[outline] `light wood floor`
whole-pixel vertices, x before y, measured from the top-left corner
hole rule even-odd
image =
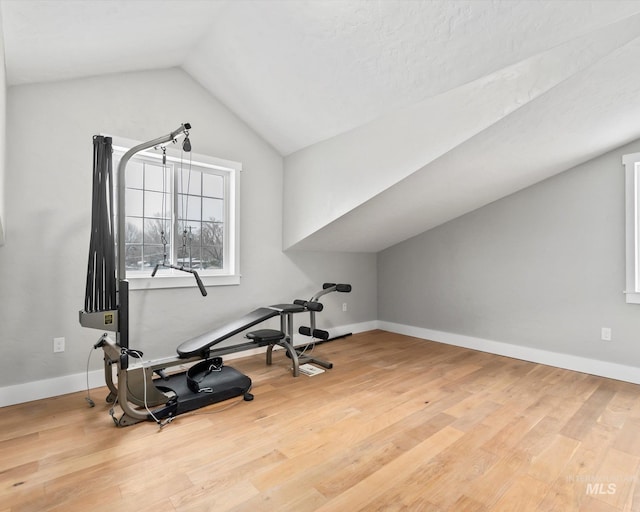
[[[151,422],[120,429],[114,427],[105,403],[89,409],[81,393],[5,408],[0,412],[0,511],[302,511],[542,511],[640,511],[640,386],[374,330],[316,347],[316,352],[334,362],[334,369],[314,377],[291,378],[282,352],[274,353],[274,365],[266,368],[262,355],[229,362],[254,380],[254,402],[234,399],[177,419],[161,431]],[[104,390],[93,390],[95,402],[102,402]]]

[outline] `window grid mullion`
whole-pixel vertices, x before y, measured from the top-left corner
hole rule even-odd
[[[166,167],[168,174],[163,171],[162,176],[167,189],[162,185],[164,195],[160,222],[167,239],[167,262],[176,265],[180,263],[188,265],[190,260],[196,269],[224,270],[230,260],[233,248],[229,245],[232,238],[230,216],[233,199],[230,200],[232,180],[227,172],[218,172],[210,169],[205,165],[193,164],[192,184],[198,179],[199,187],[199,193],[188,196],[189,190],[182,190],[183,178],[180,173],[180,162],[168,161]],[[142,167],[140,204],[142,208],[141,223],[142,238],[138,246],[139,252],[134,263],[137,271],[144,271],[149,264],[154,265],[158,257],[162,258],[162,251],[158,251],[158,242],[162,250],[162,242],[157,240],[155,210],[159,195],[154,192],[152,197],[146,193],[148,188],[157,189],[156,171],[159,163],[156,158],[151,161],[147,155],[135,155],[131,160],[138,160]],[[213,196],[209,188],[205,194],[205,174],[211,174],[222,178],[222,189]],[[216,214],[215,219],[205,218],[205,214],[212,208],[211,202],[205,203],[205,198],[222,200],[222,212],[217,212],[217,205],[214,212],[223,215],[220,220]],[[187,230],[186,250],[183,261],[179,261],[182,249],[182,234],[181,223]],[[198,212],[191,206],[192,216],[187,208],[191,200],[200,200]],[[154,175],[147,175],[152,165]],[[213,253],[204,254],[205,247]],[[166,201],[168,212],[163,208]],[[210,230],[204,229],[204,222]],[[153,208],[155,212],[150,212],[149,208]],[[222,249],[221,254],[216,251]]]
[[[178,201],[178,188],[177,186],[178,174],[173,163],[167,164],[171,178],[170,182],[171,186],[170,202],[172,206],[170,214],[171,222],[170,251],[171,265],[177,265],[177,257],[176,236],[178,225],[177,205]]]
[[[147,225],[145,213],[146,211],[146,163],[143,159],[142,164],[142,234],[141,255],[140,264],[143,270],[146,254],[146,225]]]

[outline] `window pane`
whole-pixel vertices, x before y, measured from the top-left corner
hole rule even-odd
[[[125,244],[126,269],[148,272],[158,263],[162,263],[166,253],[166,262],[190,266],[195,269],[224,269],[223,255],[226,211],[225,199],[226,173],[218,174],[214,170],[200,167],[197,163],[190,164],[187,155],[182,164],[170,160],[165,168],[160,161],[143,156],[133,156],[127,164],[125,199],[126,203]],[[183,247],[183,231],[186,226],[187,232]]]
[[[144,217],[153,217],[160,218],[164,216],[162,213],[170,211],[170,200],[167,194],[164,195],[160,192],[156,192],[144,191]],[[167,196],[166,200],[163,204],[163,196]]]
[[[200,223],[194,223],[192,222],[185,226],[181,226],[175,240],[177,247],[179,257],[187,257],[191,249],[200,245],[199,235],[200,227]]]
[[[144,245],[144,260],[143,269],[147,270],[153,268],[157,264],[163,262],[163,256],[164,254],[162,246],[154,245]]]
[[[181,247],[179,248],[177,261],[178,265],[183,265],[187,267],[194,268],[198,268],[199,263],[200,259],[200,248],[196,246],[192,246],[191,248],[187,248],[186,252],[183,252]]]
[[[180,169],[178,163],[178,192],[186,194],[201,195],[201,185],[202,173],[194,170],[189,171],[188,165]]]
[[[163,230],[165,233],[165,238],[168,244],[170,237],[170,220],[157,219],[153,218],[144,220],[144,244],[163,244],[162,235]]]
[[[190,268],[197,269],[201,269],[201,251],[200,247],[196,247],[194,246],[191,251],[190,258],[187,262],[187,264]]]
[[[145,161],[145,189],[163,192],[163,190],[167,192],[169,191],[169,169],[164,170],[162,165],[156,165]],[[163,174],[165,179],[164,188],[163,187]]]
[[[223,254],[222,245],[221,244],[214,246],[202,246],[202,268],[208,269],[219,269],[223,268]]]
[[[127,244],[125,254],[125,265],[128,270],[140,270],[142,267],[142,245],[131,245]]]
[[[125,191],[125,213],[129,216],[143,216],[143,192],[140,190],[127,189]]]
[[[143,166],[141,162],[134,160],[130,160],[127,164],[126,170],[125,181],[125,185],[126,187],[142,189],[143,187]],[[118,167],[114,166],[114,170]]]
[[[202,195],[205,196],[220,198],[223,198],[224,180],[222,176],[213,174],[203,173],[203,190]]]
[[[179,194],[178,199],[178,219],[183,220],[201,220],[201,203],[202,199],[198,196],[186,195]]]
[[[206,222],[202,222],[202,245],[209,246],[218,245],[222,245],[223,235],[223,223]]]
[[[182,244],[182,237],[184,236],[184,232],[186,229],[187,245],[193,246],[201,244],[200,239],[201,223],[199,222],[189,221],[184,227],[183,225],[180,234],[180,244]]]
[[[129,244],[134,243],[142,243],[143,239],[142,222],[142,218],[133,218],[127,217],[126,221],[125,236],[125,243]]]
[[[209,221],[224,221],[224,207],[222,199],[217,199],[203,198],[203,209],[202,220]]]

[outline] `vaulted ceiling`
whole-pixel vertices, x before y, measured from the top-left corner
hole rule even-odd
[[[640,136],[640,0],[569,1],[409,0],[232,0],[228,1],[178,0],[0,0],[8,85],[67,79],[117,72],[179,66],[225,104],[291,162],[317,148],[330,153],[333,142],[347,141],[408,111],[414,112],[411,127],[428,132],[435,142],[429,152],[417,151],[396,178],[393,168],[385,169],[391,178],[314,227],[291,237],[288,246],[312,249],[336,246],[349,250],[376,251],[545,178]],[[392,216],[390,229],[379,227]],[[410,151],[398,143],[397,151]],[[362,237],[351,236],[355,229]]]

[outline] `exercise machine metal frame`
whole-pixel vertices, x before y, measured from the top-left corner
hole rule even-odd
[[[199,361],[266,345],[266,364],[272,364],[272,352],[276,345],[281,346],[292,360],[292,370],[295,377],[299,376],[299,364],[306,362],[314,362],[326,368],[332,368],[331,363],[300,353],[293,345],[293,314],[304,312],[310,313],[310,327],[300,327],[300,334],[323,340],[328,340],[328,333],[316,328],[315,314],[324,308],[318,300],[321,296],[334,291],[351,292],[351,285],[327,283],[308,301],[297,300],[292,304],[281,304],[255,310],[236,322],[182,343],[178,348],[178,357],[169,357],[130,365],[130,357],[140,359],[143,353],[129,348],[129,284],[126,278],[125,229],[125,171],[128,162],[136,153],[171,142],[175,142],[178,136],[185,135],[185,145],[188,141],[189,123],[185,123],[169,134],[135,146],[123,155],[117,169],[117,201],[116,212],[109,211],[111,226],[115,213],[117,219],[116,268],[115,291],[116,307],[86,311],[87,307],[79,312],[79,321],[82,326],[106,331],[93,347],[103,349],[105,382],[109,390],[107,402],[119,405],[123,413],[118,419],[112,411],[113,422],[118,426],[127,426],[143,421],[154,420],[162,426],[163,422],[171,421],[175,415],[234,396],[244,395],[245,400],[252,400],[250,379],[229,367],[226,375],[234,381],[229,386],[230,392],[219,399],[203,394],[201,400],[192,400],[186,409],[180,409],[179,397],[163,384],[172,378],[187,373],[183,368]],[[274,316],[280,316],[280,331],[272,331],[278,334],[265,338],[258,338],[246,343],[212,349],[213,346]],[[196,271],[191,269],[172,267],[192,273],[203,296],[206,291]],[[181,367],[182,372],[167,374],[166,369]],[[114,379],[114,366],[117,370],[117,385]],[[108,333],[115,332],[115,341]],[[149,407],[161,407],[152,412]]]

